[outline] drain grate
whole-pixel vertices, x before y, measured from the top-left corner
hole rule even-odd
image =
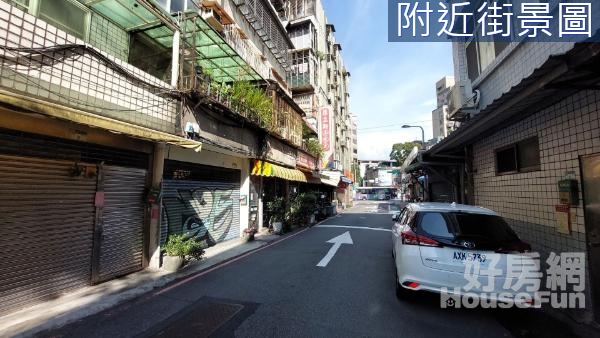
[[[167,326],[158,331],[154,336],[157,337],[208,337],[231,319],[245,307],[239,304],[235,304],[211,302],[201,303],[187,311],[184,315],[179,317],[173,321],[170,321]]]

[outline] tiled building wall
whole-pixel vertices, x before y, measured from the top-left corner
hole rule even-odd
[[[174,100],[157,95],[156,87],[166,92],[170,90],[170,85],[111,55],[107,55],[117,66],[110,67],[96,56],[80,49],[74,51],[64,50],[32,52],[19,50],[19,48],[40,48],[74,44],[83,46],[84,42],[39,19],[0,0],[0,45],[17,49],[0,51],[0,86],[25,95],[53,102],[142,126],[170,133],[176,133],[176,104]],[[108,24],[96,22],[95,29],[97,34],[103,24],[108,29]],[[122,47],[122,41],[116,41],[117,51]],[[131,77],[124,74],[117,69],[124,69]],[[44,55],[41,63],[37,54]],[[106,40],[103,48],[107,48],[107,43],[112,40]]]
[[[490,207],[510,219],[536,224],[540,224],[554,229],[556,225],[554,206],[559,202],[558,181],[571,171],[580,182],[579,156],[600,153],[600,93],[592,91],[582,91],[517,123],[494,134],[474,144],[474,166],[475,200],[477,204]],[[496,175],[494,150],[537,135],[539,141],[541,170],[527,173]],[[585,239],[584,216],[581,203],[575,210],[576,216],[572,225],[573,234],[564,236],[582,243],[562,244],[554,248],[569,249],[580,248]]]
[[[506,218],[522,239],[531,244],[535,251],[539,251],[544,262],[550,252],[586,252],[585,222],[582,195],[579,206],[572,208],[572,231],[569,235],[557,232],[557,221],[555,213],[555,205],[559,204],[558,181],[564,179],[567,174],[574,174],[577,180],[581,184],[579,157],[594,154],[600,154],[600,91],[582,91],[517,123],[481,140],[473,145],[475,204],[493,209]],[[527,173],[496,175],[495,168],[495,150],[502,147],[528,138],[533,136],[538,136],[540,154],[541,170]]]

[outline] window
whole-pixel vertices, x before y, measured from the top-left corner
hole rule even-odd
[[[540,165],[539,142],[537,137],[533,137],[505,147],[496,150],[496,174],[504,174],[535,171],[540,169]]]
[[[499,216],[493,215],[477,214],[457,212],[458,213],[450,213],[454,218],[457,229],[456,238],[467,238],[472,240],[478,244],[496,245],[513,243],[518,241],[518,237],[505,221]]]
[[[135,33],[131,35],[130,42],[129,63],[138,68],[166,82],[170,77],[170,72],[172,57],[171,51],[157,43],[143,33]]]
[[[38,17],[56,27],[68,33],[81,39],[86,40],[88,31],[90,12],[83,6],[71,1],[39,0]]]
[[[512,145],[510,146],[496,151],[496,164],[497,174],[517,172],[516,146]]]
[[[473,37],[465,43],[468,75],[471,81],[475,81],[479,76],[501,53],[510,43],[511,37],[502,37],[500,34],[487,37],[484,42],[481,38],[481,24],[472,19],[467,23],[469,27],[473,27]],[[500,7],[503,3],[508,3],[511,1],[498,1]],[[514,26],[511,29],[511,35],[514,35]]]
[[[8,3],[18,8],[23,11],[27,12],[29,8],[30,4],[30,1],[28,0],[7,0]]]
[[[192,10],[198,10],[191,0],[157,0],[158,5],[170,13],[181,12]]]
[[[452,238],[453,236],[448,227],[448,225],[442,214],[438,212],[427,212],[429,213],[424,213],[421,219],[420,226],[421,230],[432,236],[439,237]]]
[[[509,42],[501,41],[479,41],[476,36],[472,40],[466,43],[466,53],[468,73],[469,79],[474,82],[478,77],[494,60],[500,53],[503,50],[508,46]]]
[[[519,169],[521,171],[534,171],[540,169],[540,164],[539,145],[537,137],[535,137],[520,142],[518,143],[517,150]]]

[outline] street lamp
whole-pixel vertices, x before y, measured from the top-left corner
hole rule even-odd
[[[407,128],[419,128],[421,129],[422,137],[422,146],[424,149],[425,145],[425,141],[424,130],[421,126],[404,125],[400,128],[406,129]]]

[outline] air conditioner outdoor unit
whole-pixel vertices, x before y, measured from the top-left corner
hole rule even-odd
[[[219,32],[223,32],[224,28],[221,17],[216,11],[211,8],[203,8],[201,11],[201,15],[204,20],[214,29]]]
[[[450,120],[464,120],[469,115],[475,113],[478,107],[480,96],[480,92],[477,90],[473,91],[469,81],[464,81],[456,84],[450,92],[448,100],[448,116]]]

